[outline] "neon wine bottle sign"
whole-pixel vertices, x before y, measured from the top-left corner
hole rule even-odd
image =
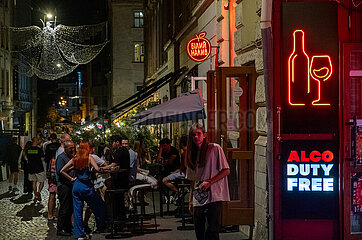
[[[189,57],[193,60],[197,62],[201,62],[207,59],[209,56],[211,52],[211,45],[210,41],[206,38],[205,39],[206,33],[207,32],[202,32],[200,33],[195,35],[195,38],[192,38],[187,44],[187,52]]]
[[[303,106],[307,105],[320,106],[330,106],[331,104],[324,101],[321,93],[326,81],[332,76],[333,70],[331,59],[329,55],[318,55],[312,56],[311,60],[305,49],[305,34],[303,30],[295,30],[293,33],[293,50],[288,59],[288,100],[290,105],[295,106]],[[312,85],[311,78],[317,82]]]

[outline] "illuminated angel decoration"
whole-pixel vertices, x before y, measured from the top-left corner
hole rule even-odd
[[[64,76],[72,72],[79,64],[86,64],[95,58],[101,51],[107,43],[107,28],[106,23],[102,23],[94,25],[76,26],[71,26],[57,25],[54,29],[49,21],[42,29],[36,26],[15,28],[17,27],[10,27],[10,34],[13,60],[19,72],[31,76],[34,74],[40,78],[44,79],[53,80]]]

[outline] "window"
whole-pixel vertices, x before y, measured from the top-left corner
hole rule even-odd
[[[135,84],[136,92],[138,92],[142,90],[143,86],[143,84]]]
[[[143,13],[140,11],[135,11],[134,14],[134,27],[138,28],[142,28],[143,26]]]
[[[142,43],[135,43],[134,46],[134,62],[144,62],[144,44]]]

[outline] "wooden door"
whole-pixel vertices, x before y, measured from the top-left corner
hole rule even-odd
[[[257,137],[255,126],[256,113],[255,98],[255,84],[257,76],[254,66],[246,67],[218,67],[215,72],[211,71],[208,74],[208,82],[207,125],[209,141],[219,143],[222,147],[228,160],[231,172],[228,178],[231,202],[223,203],[221,225],[248,225],[253,226],[254,222],[254,143]]]

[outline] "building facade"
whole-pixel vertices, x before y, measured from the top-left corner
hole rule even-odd
[[[266,104],[263,71],[264,70],[261,31],[260,27],[261,7],[261,0],[226,1],[220,0],[204,0],[190,1],[147,1],[145,12],[146,66],[146,80],[153,81],[160,79],[168,73],[173,72],[183,67],[187,67],[190,71],[181,79],[176,79],[158,91],[159,98],[175,98],[180,92],[191,91],[191,85],[201,89],[203,97],[207,102],[205,110],[212,101],[208,94],[210,86],[209,82],[219,73],[214,71],[218,68],[246,67],[252,70],[253,76],[248,83],[249,88],[241,88],[246,94],[242,95],[248,99],[239,98],[236,92],[242,84],[241,78],[227,78],[227,89],[222,101],[229,99],[224,110],[228,117],[224,119],[226,127],[224,139],[229,148],[245,150],[252,154],[252,160],[246,163],[253,166],[247,170],[253,172],[246,177],[240,177],[245,173],[237,170],[238,161],[229,161],[233,172],[229,177],[229,181],[232,203],[236,208],[225,206],[223,212],[224,217],[223,222],[230,225],[240,225],[240,230],[256,239],[268,239],[268,196],[266,151],[267,139],[266,114]],[[204,62],[195,62],[188,56],[187,49],[188,42],[198,34],[204,32],[212,45],[210,55]],[[174,123],[170,137],[176,140],[175,136],[186,134],[185,123]],[[211,126],[211,122],[207,121],[207,129],[211,136],[211,129],[215,129],[215,142],[224,141],[217,137],[221,129]],[[238,117],[245,113],[251,115],[245,123],[249,126],[248,130],[242,130],[242,120]],[[221,107],[207,113],[207,119],[214,119],[221,111]],[[244,99],[249,105],[245,112],[241,111],[241,103]],[[250,181],[247,187],[241,181],[245,180]],[[237,214],[245,214],[245,218],[236,217]],[[194,83],[193,77],[202,78]],[[239,140],[245,135],[245,140]],[[213,87],[213,92],[218,91]],[[248,208],[243,213],[244,207]]]
[[[139,0],[135,1],[115,0],[111,0],[109,3],[109,26],[111,30],[110,38],[111,48],[111,70],[108,76],[110,80],[110,93],[109,106],[112,107],[126,99],[134,94],[142,88],[144,80],[144,40],[143,27],[144,23],[143,10],[143,1]]]
[[[2,57],[0,61],[1,83],[1,94],[0,99],[2,116],[1,121],[2,125],[2,129],[12,129],[13,125],[13,112],[14,112],[12,76],[11,65],[10,40],[8,27],[11,26],[11,17],[12,5],[10,1],[6,0],[1,2],[0,7],[0,20],[1,32],[0,49]]]

